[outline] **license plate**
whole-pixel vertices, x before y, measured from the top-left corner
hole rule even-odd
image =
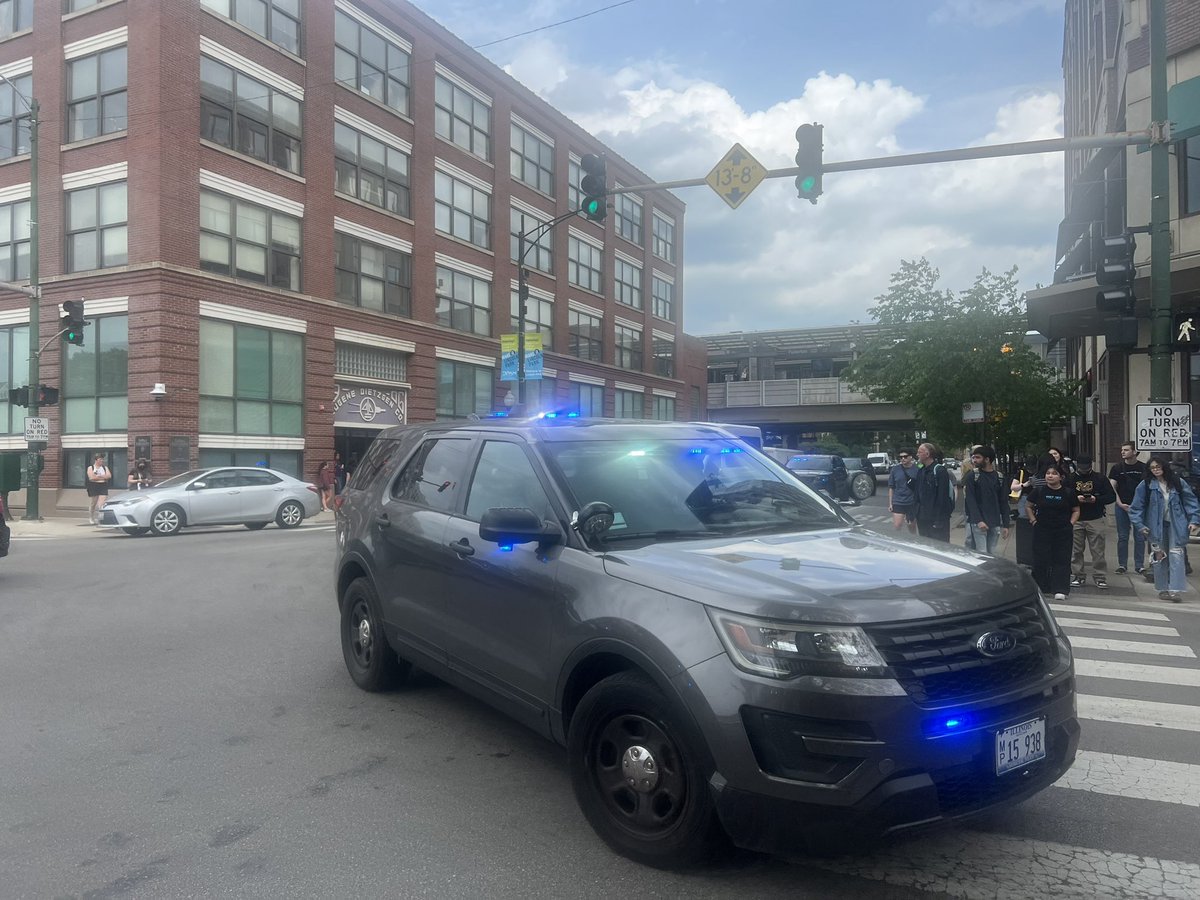
[[[996,733],[996,774],[1001,775],[1041,759],[1046,755],[1045,718],[1038,718],[1010,726]]]

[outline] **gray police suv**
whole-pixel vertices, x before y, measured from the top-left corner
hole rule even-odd
[[[761,454],[714,425],[549,418],[403,426],[382,432],[356,470],[338,512],[336,586],[345,661],[353,681],[368,691],[390,688],[415,664],[472,693],[566,747],[574,792],[589,823],[616,851],[653,866],[682,866],[699,861],[725,840],[763,851],[854,848],[863,839],[953,819],[1027,797],[1057,780],[1073,761],[1078,741],[1071,650],[1032,580],[1012,563],[952,547],[896,541],[861,527]]]

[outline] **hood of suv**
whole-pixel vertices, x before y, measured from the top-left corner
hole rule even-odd
[[[937,546],[898,541],[857,527],[797,534],[712,540],[663,542],[628,551],[618,550],[605,555],[605,569],[614,577],[695,600],[711,606],[745,614],[788,621],[857,623],[892,622],[965,613],[990,608],[1034,593],[1035,585],[1026,573],[1012,563],[947,545]]]

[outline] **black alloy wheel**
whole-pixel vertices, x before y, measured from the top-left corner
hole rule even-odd
[[[715,850],[725,841],[706,783],[711,766],[701,762],[702,752],[690,744],[678,714],[651,681],[638,671],[616,673],[596,684],[582,699],[570,723],[568,750],[574,792],[584,814],[594,829],[615,851],[641,863],[660,868],[684,868],[712,858]]]
[[[366,578],[358,578],[351,583],[343,596],[341,604],[341,636],[345,663],[352,680],[362,689],[372,692],[383,691],[398,685],[411,670],[411,664],[398,658],[387,640],[377,614],[378,600],[375,590]]]

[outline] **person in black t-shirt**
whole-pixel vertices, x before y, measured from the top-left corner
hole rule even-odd
[[[1090,548],[1095,586],[1100,589],[1107,589],[1106,571],[1105,507],[1115,501],[1115,493],[1109,482],[1103,475],[1092,468],[1092,456],[1080,453],[1076,460],[1076,472],[1066,478],[1066,483],[1076,493],[1079,503],[1079,517],[1074,527],[1072,566],[1072,586],[1084,586],[1086,582],[1084,554],[1085,544]]]
[[[1056,466],[1048,466],[1044,472],[1045,484],[1032,489],[1026,509],[1027,518],[1034,525],[1034,556],[1033,577],[1044,593],[1053,594],[1054,600],[1064,600],[1070,592],[1070,569],[1073,539],[1073,527],[1079,516],[1079,504],[1075,492],[1064,484],[1062,471]]]
[[[1131,530],[1134,537],[1134,553],[1133,560],[1135,571],[1144,575],[1145,541],[1139,530],[1131,528],[1129,511],[1137,486],[1146,478],[1146,465],[1138,460],[1138,454],[1132,441],[1121,444],[1121,461],[1110,468],[1108,478],[1117,496],[1114,506],[1117,532],[1117,551],[1118,565],[1115,571],[1118,575],[1127,572],[1129,540]]]

